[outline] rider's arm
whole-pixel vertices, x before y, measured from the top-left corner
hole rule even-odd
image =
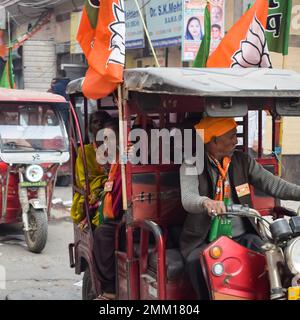
[[[200,196],[198,189],[199,181],[197,171],[195,166],[187,164],[188,163],[183,163],[180,168],[180,174],[181,194],[181,198],[182,204],[185,210],[190,213],[200,213],[204,212],[203,203],[205,200],[209,200],[209,198],[204,196]]]
[[[274,175],[267,170],[263,168],[263,166],[256,162],[254,158],[248,157],[249,169],[249,180],[252,185],[271,196],[284,200],[300,200],[300,186],[290,183]]]

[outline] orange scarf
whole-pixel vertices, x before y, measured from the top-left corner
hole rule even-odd
[[[216,159],[210,156],[209,157],[217,168],[219,173],[216,188],[216,192],[214,200],[219,201],[223,201],[225,205],[230,204],[231,200],[231,194],[230,185],[228,177],[228,171],[231,160],[229,157],[224,157],[221,166],[221,163]],[[212,219],[211,227],[208,239],[210,242],[216,240],[220,236],[225,235],[232,238],[232,226],[231,219],[224,217],[217,216]]]
[[[217,168],[219,173],[216,188],[215,200],[220,201],[224,201],[225,205],[226,204],[230,201],[231,197],[230,185],[228,177],[228,171],[231,161],[232,160],[228,157],[224,157],[221,166],[221,163],[216,159],[211,156],[209,156],[210,158]]]
[[[105,184],[103,194],[101,198],[99,209],[99,220],[101,224],[107,220],[113,220],[118,219],[120,214],[122,201],[121,177],[120,172],[120,167],[119,163],[114,163],[116,164],[111,164],[110,171],[109,170],[108,178]]]

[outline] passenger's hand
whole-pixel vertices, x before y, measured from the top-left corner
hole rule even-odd
[[[207,211],[208,215],[213,216],[226,212],[226,207],[223,201],[219,201],[208,199],[203,202],[203,206]]]
[[[135,154],[134,151],[135,153],[135,149],[133,144],[132,143],[128,143],[126,151],[127,155],[127,157],[129,160],[132,159]]]

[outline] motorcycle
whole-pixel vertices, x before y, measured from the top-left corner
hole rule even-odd
[[[274,208],[274,221],[271,221],[262,216],[254,209],[240,205],[233,205],[228,207],[228,212],[221,216],[234,217],[232,216],[248,217],[257,219],[264,244],[261,248],[263,252],[261,253],[253,251],[242,246],[227,237],[223,236],[219,238],[208,246],[204,251],[200,259],[201,263],[209,290],[211,299],[223,300],[234,299],[261,300],[300,300],[300,294],[299,290],[300,280],[300,217],[294,212],[285,208]],[[289,220],[282,216],[290,216]]]
[[[67,110],[68,105],[64,98],[48,93],[35,93],[22,90],[14,90],[0,89],[0,96],[0,224],[9,224],[22,222],[25,236],[25,240],[29,250],[36,253],[40,253],[46,245],[48,229],[48,218],[50,214],[51,203],[58,167],[69,159],[69,148],[68,137],[62,115],[60,110]]]

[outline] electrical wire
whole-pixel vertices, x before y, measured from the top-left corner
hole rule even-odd
[[[5,8],[12,6],[16,4],[22,0],[4,0],[4,3],[2,0],[1,6]]]
[[[50,6],[56,5],[56,4],[65,2],[65,0],[42,0],[38,2],[28,2],[20,1],[22,2],[18,3],[18,6],[33,8],[45,8],[45,6],[47,6],[52,5]]]

